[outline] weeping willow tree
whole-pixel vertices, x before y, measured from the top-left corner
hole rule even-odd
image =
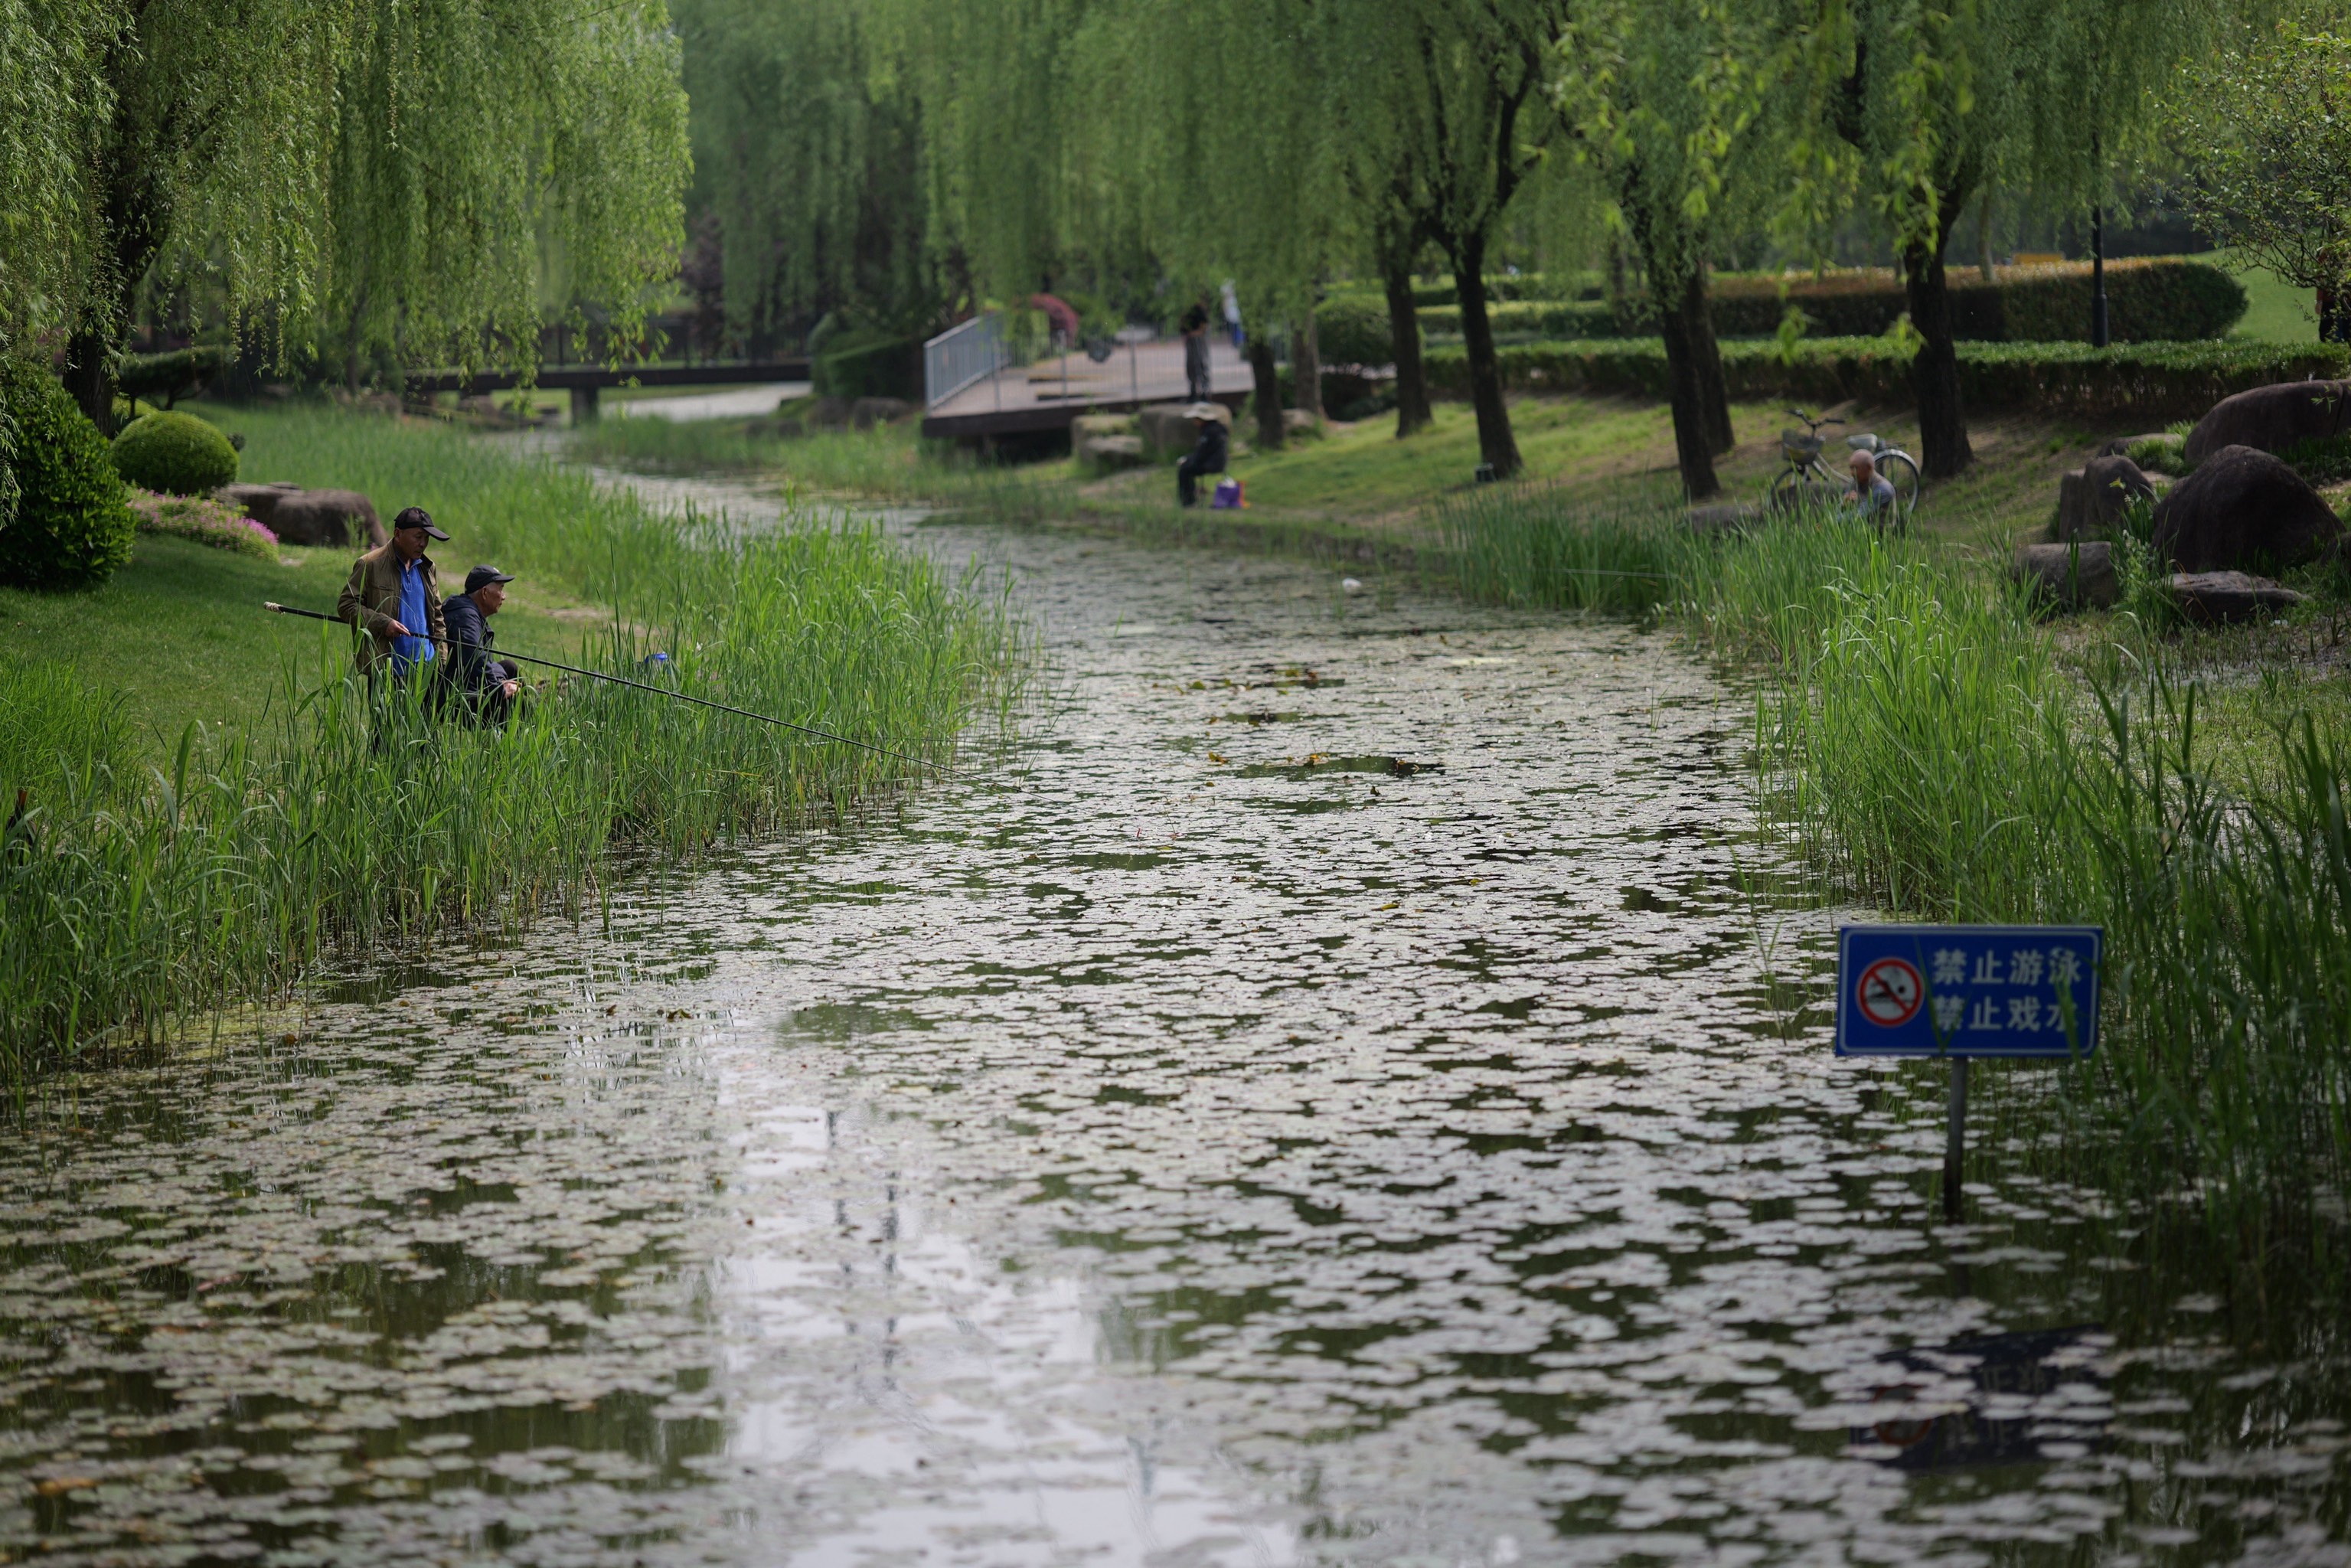
[[[1515,475],[1522,466],[1510,420],[1489,310],[1485,277],[1492,246],[1513,200],[1539,170],[1545,148],[1561,125],[1549,99],[1568,16],[1564,0],[1359,0],[1317,9],[1332,101],[1350,106],[1348,141],[1365,174],[1356,182],[1367,201],[1366,219],[1385,243],[1390,266],[1423,238],[1443,248],[1455,281],[1481,456],[1498,478]]]
[[[369,350],[386,350],[402,361],[472,366],[492,352],[533,360],[547,314],[592,307],[610,321],[614,342],[633,339],[643,319],[644,286],[667,278],[676,267],[688,163],[678,47],[656,2],[583,6],[576,0],[507,0],[487,8],[472,0],[362,0],[351,13],[323,201],[332,238],[323,313],[353,382]],[[219,225],[205,222],[191,235],[197,246],[214,242]]]
[[[1249,344],[1260,446],[1279,446],[1284,435],[1274,349],[1275,328],[1288,329],[1301,400],[1312,407],[1314,293],[1343,246],[1349,213],[1342,164],[1345,122],[1326,95],[1329,74],[1313,6],[1297,0],[1107,0],[1092,7],[1073,43],[1071,80],[1097,106],[1092,116],[1074,117],[1067,165],[1082,225],[1071,237],[1098,251],[1147,248],[1181,291],[1190,294],[1231,278],[1245,319],[1257,324]]]
[[[2315,294],[2320,338],[2351,341],[2351,194],[2344,177],[2351,166],[2351,41],[2304,22],[2287,21],[2268,28],[2247,27],[2215,55],[2193,58],[2182,68],[2171,99],[2169,134],[2188,163],[2189,214],[2208,235],[2290,284]]]
[[[88,153],[111,113],[111,92],[103,68],[106,49],[120,21],[111,8],[85,0],[0,0],[0,334],[16,337],[57,330],[73,319],[91,263],[93,236],[89,220]]]
[[[94,421],[111,423],[113,357],[140,286],[161,270],[204,281],[235,323],[306,330],[332,301],[350,333],[393,335],[415,353],[477,344],[485,332],[527,333],[549,288],[629,310],[640,287],[674,267],[686,156],[675,51],[659,0],[515,0],[492,7],[424,0],[0,0],[0,139],[7,310],[15,319],[66,334],[69,385]]]
[[[1639,254],[1666,350],[1677,462],[1686,492],[1694,500],[1719,492],[1712,459],[1734,444],[1726,386],[1708,297],[1708,269],[1715,246],[1755,224],[1769,183],[1783,165],[1784,99],[1779,90],[1792,22],[1762,2],[1725,8],[1701,0],[1583,0],[1562,43],[1556,97],[1573,159],[1593,170],[1614,202],[1614,214]]]
[[[899,330],[921,328],[956,281],[931,249],[923,110],[896,54],[900,37],[874,9],[855,0],[810,0],[786,6],[758,0],[678,0],[700,204],[718,216],[728,322],[737,331],[758,336],[836,304]]]
[[[1946,246],[1967,203],[1991,182],[2032,188],[2041,200],[2081,208],[2100,197],[2109,174],[2153,130],[2159,89],[2182,59],[2205,52],[2220,37],[2231,0],[1980,0],[1946,9],[1903,0],[1849,0],[1824,9],[1811,33],[1812,100],[1848,156],[1839,156],[1825,136],[1806,143],[1811,170],[1791,186],[1825,212],[1855,196],[1866,202],[1893,241],[1901,263],[1917,347],[1911,371],[1921,425],[1923,470],[1929,478],[1955,476],[1972,461],[1960,398],[1945,268]]]

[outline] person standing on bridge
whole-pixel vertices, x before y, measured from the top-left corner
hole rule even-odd
[[[1209,318],[1205,296],[1191,306],[1181,319],[1179,329],[1183,347],[1188,399],[1196,403],[1207,401],[1212,393],[1207,334]]]

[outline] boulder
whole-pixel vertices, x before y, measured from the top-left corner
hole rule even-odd
[[[2248,618],[2263,611],[2283,611],[2301,602],[2306,597],[2270,579],[2232,570],[2175,574],[2167,580],[2167,591],[2183,614],[2194,622],[2214,623]]]
[[[879,423],[892,423],[903,419],[914,412],[913,405],[904,400],[892,397],[859,397],[850,404],[849,422],[859,430],[870,429]]]
[[[814,399],[804,411],[805,423],[813,427],[823,429],[837,429],[848,427],[852,423],[852,404],[847,400],[829,396]]]
[[[2031,588],[2037,597],[2068,609],[2110,608],[2120,597],[2112,544],[2101,539],[2071,543],[2021,544],[2011,559],[2011,576]]]
[[[799,437],[804,432],[800,419],[779,415],[774,415],[747,422],[741,428],[745,435],[757,438],[788,439]]]
[[[239,509],[242,515],[255,519],[274,532],[278,531],[273,516],[277,503],[287,496],[298,493],[299,487],[288,482],[277,482],[270,484],[230,484],[214,492],[215,498]]]
[[[1076,453],[1079,457],[1101,466],[1113,468],[1143,465],[1152,461],[1141,436],[1134,434],[1107,434],[1089,438],[1079,443]]]
[[[1686,525],[1698,534],[1729,534],[1742,532],[1761,523],[1766,516],[1766,509],[1762,505],[1750,502],[1739,502],[1691,507],[1687,515]]]
[[[1190,452],[1198,439],[1187,413],[1192,406],[1189,402],[1147,405],[1135,415],[1145,446],[1155,454],[1165,455],[1178,455]],[[1215,404],[1217,420],[1230,429],[1231,412],[1221,404]]]
[[[2187,462],[2199,465],[2228,446],[2239,445],[2273,454],[2283,452],[2300,441],[2326,438],[2351,433],[2351,381],[2311,381],[2276,384],[2239,392],[2220,402],[2196,424],[2184,444]]]
[[[2152,539],[2160,558],[2189,572],[2287,567],[2315,559],[2341,540],[2344,527],[2335,512],[2297,472],[2267,452],[2230,444],[2206,456],[2193,474],[2168,491],[2154,508]]]
[[[1281,411],[1286,436],[1290,439],[1319,439],[1324,433],[1322,420],[1303,409],[1291,408]]]
[[[2066,473],[2061,479],[2057,509],[2056,536],[2061,541],[2111,535],[2128,504],[2137,498],[2154,499],[2153,485],[2129,457],[2121,455],[2104,455],[2091,459],[2083,468]]]
[[[278,493],[267,506],[266,515],[245,501],[246,515],[255,517],[285,542],[300,545],[347,548],[360,542],[369,548],[387,542],[388,537],[369,497],[356,492],[338,489],[304,490],[289,486],[271,486]],[[247,486],[233,486],[221,493],[224,498]]]

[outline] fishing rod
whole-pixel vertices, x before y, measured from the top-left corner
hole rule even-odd
[[[953,776],[956,770],[883,747],[716,701],[601,672],[499,649],[496,656],[513,659],[682,701],[743,716],[831,742],[854,747],[920,767],[930,767]],[[337,616],[272,601],[263,603],[266,611],[339,624],[350,624]],[[442,639],[439,646],[453,646]]]

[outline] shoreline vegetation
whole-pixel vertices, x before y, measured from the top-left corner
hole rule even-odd
[[[1797,850],[1826,896],[1849,896],[1913,919],[2093,922],[2109,931],[2108,1020],[2098,1058],[2075,1067],[1987,1065],[1989,1142],[2120,1197],[2192,1210],[2257,1258],[2285,1231],[2341,1221],[2351,1189],[2351,843],[2344,784],[2351,770],[2351,695],[2333,654],[2351,584],[2339,566],[2296,575],[2311,601],[2284,623],[2213,632],[2169,619],[2145,546],[2124,546],[2126,599],[2112,613],[2052,621],[2001,573],[2010,543],[2044,525],[2055,473],[2094,437],[2048,423],[1991,432],[1995,460],[1938,496],[1917,534],[1891,539],[1839,517],[1810,517],[1724,536],[1693,532],[1670,497],[1671,469],[1623,460],[1635,442],[1661,444],[1662,411],[1567,399],[1562,427],[1616,423],[1614,462],[1592,453],[1554,484],[1479,486],[1412,480],[1384,431],[1359,455],[1340,439],[1235,463],[1287,499],[1311,483],[1349,497],[1357,522],[1281,506],[1240,514],[1182,513],[1138,487],[1165,475],[1090,482],[1070,465],[998,483],[900,432],[860,437],[897,495],[1018,521],[1058,516],[1162,542],[1269,549],[1416,570],[1477,601],[1663,620],[1757,692],[1753,749],[1764,827]],[[816,451],[740,433],[634,422],[625,441],[589,435],[605,456],[689,451],[744,473]],[[841,484],[854,469],[828,451],[798,481]],[[1519,417],[1540,451],[1547,405],[1527,402]]]
[[[21,1095],[31,1080],[109,1039],[150,1037],[219,1006],[280,997],[319,956],[519,930],[549,910],[575,915],[596,895],[607,855],[624,847],[671,855],[857,810],[914,777],[909,764],[636,693],[585,683],[538,701],[503,731],[434,720],[413,695],[373,695],[352,674],[341,629],[308,623],[292,646],[240,575],[202,610],[262,700],[225,722],[188,721],[158,750],[142,743],[131,699],[93,685],[72,657],[109,628],[66,629],[38,652],[0,661],[0,1080]],[[538,592],[590,605],[570,647],[528,646],[644,679],[648,654],[666,653],[652,678],[768,715],[941,761],[989,717],[1005,724],[1024,682],[1029,640],[1001,589],[903,549],[870,525],[791,517],[776,532],[744,538],[709,517],[666,517],[572,470],[494,450],[462,431],[298,409],[246,417],[254,477],[332,480],[391,503],[426,505],[459,537],[441,550],[444,587],[453,592],[456,552],[519,572]],[[340,575],[344,551],[287,568],[236,562],[295,580]],[[5,610],[37,612],[73,601],[11,593]],[[167,540],[166,566],[220,552]]]

